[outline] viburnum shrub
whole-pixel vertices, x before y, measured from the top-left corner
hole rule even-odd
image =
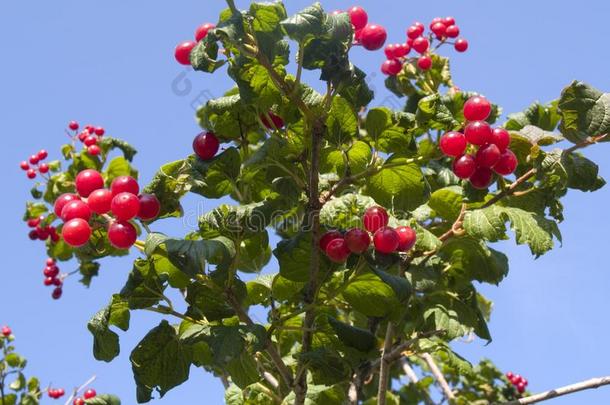
[[[94,389],[88,387],[96,378],[90,378],[86,383],[68,392],[63,388],[54,387],[50,385],[42,387],[38,378],[34,377],[26,378],[24,370],[28,361],[16,352],[14,347],[15,337],[10,327],[4,325],[0,330],[0,405],[40,405],[45,394],[52,399],[62,399],[66,404],[83,405],[87,404],[106,405],[121,405],[118,397],[106,394],[98,395]],[[83,397],[78,397],[80,392],[84,392]]]
[[[363,73],[349,56],[383,46],[387,35],[360,6],[327,14],[318,3],[289,17],[282,3],[253,3],[243,12],[230,0],[216,24],[206,23],[196,30],[195,38],[176,47],[175,59],[198,71],[219,76],[223,66],[233,83],[224,95],[201,106],[196,116],[203,131],[192,140],[193,155],[162,165],[149,184],[141,189],[131,162],[136,150],[124,142],[98,134],[99,154],[76,149],[78,123],[68,124],[74,135],[61,152],[66,162],[49,162],[49,173],[31,191],[37,202],[28,202],[25,219],[31,227],[56,227],[59,238],[46,239],[50,284],[62,283],[67,275],[59,275],[59,263],[75,259],[84,284],[89,285],[104,257],[126,255],[132,245],[138,255],[122,289],[89,321],[95,359],[111,362],[121,351],[116,328],[127,332],[132,311],[153,311],[161,317],[130,354],[140,404],[187,381],[192,366],[203,368],[224,382],[227,404],[342,404],[435,403],[434,380],[444,399],[456,404],[502,403],[526,396],[524,381],[505,375],[486,359],[475,366],[454,352],[450,342],[468,335],[491,341],[488,325],[492,304],[477,289],[479,283],[500,284],[509,271],[507,256],[490,245],[512,235],[538,258],[562,240],[558,224],[564,219],[561,199],[569,190],[594,191],[605,185],[596,164],[581,154],[582,149],[607,139],[610,126],[610,96],[576,80],[565,88],[556,101],[535,104],[498,122],[502,110],[482,95],[455,87],[447,58],[435,52],[440,45],[452,43],[461,31],[450,16],[433,20],[426,35],[423,23],[408,27],[406,41],[386,47],[387,88],[406,101],[402,110],[368,106],[374,98]],[[183,216],[182,198],[189,193],[201,198],[233,200],[199,216],[197,229],[183,236],[153,232],[154,222]],[[302,81],[303,69],[319,71],[323,93]],[[467,41],[458,38],[453,44],[458,51],[466,51]],[[421,56],[407,59],[410,47]],[[254,308],[267,314],[253,319]],[[584,388],[610,382],[598,380]]]

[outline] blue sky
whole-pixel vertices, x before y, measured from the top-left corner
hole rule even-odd
[[[193,109],[206,97],[221,95],[230,85],[229,80],[190,72],[173,61],[173,48],[178,41],[192,38],[196,25],[215,20],[224,3],[220,0],[167,2],[65,0],[60,2],[4,1],[0,15],[0,47],[3,53],[0,78],[0,147],[3,185],[8,193],[2,200],[4,264],[0,268],[0,324],[10,324],[16,333],[18,350],[29,359],[28,372],[65,389],[80,384],[96,373],[98,391],[117,393],[128,404],[135,403],[135,392],[127,353],[159,318],[143,313],[133,314],[131,331],[122,335],[123,354],[111,364],[96,362],[91,355],[91,340],[85,322],[123,285],[130,267],[130,258],[105,260],[100,276],[88,291],[70,279],[60,302],[50,300],[50,290],[42,285],[41,273],[45,257],[42,246],[27,240],[27,230],[20,219],[30,184],[18,167],[18,162],[43,147],[55,158],[64,139],[63,129],[70,119],[106,126],[108,134],[126,139],[140,150],[135,162],[145,184],[160,164],[186,156],[197,130]],[[489,356],[505,371],[512,370],[529,378],[531,390],[538,391],[600,375],[610,374],[610,356],[607,343],[610,274],[604,261],[610,217],[605,209],[610,195],[610,186],[590,195],[573,191],[564,201],[566,221],[562,225],[564,246],[535,261],[527,248],[504,242],[500,246],[511,258],[511,273],[500,288],[482,287],[482,291],[496,302],[491,324],[494,341],[486,347],[481,341],[457,344],[458,351],[472,361]],[[414,20],[428,21],[435,16],[454,15],[471,45],[469,52],[452,58],[455,83],[463,89],[480,91],[509,112],[521,110],[534,100],[551,101],[573,79],[581,79],[603,90],[610,90],[606,36],[610,6],[605,0],[591,0],[576,8],[573,1],[516,1],[505,3],[477,0],[421,2],[363,0],[358,3],[368,9],[370,21],[386,25],[391,42],[404,41],[406,27]],[[221,384],[197,369],[192,369],[191,380],[156,403],[171,404],[196,402],[216,405],[224,402]],[[378,68],[384,53],[354,49],[353,58],[370,76],[379,104],[387,95]],[[192,223],[196,213],[207,211],[217,203],[188,199],[189,216],[183,221],[160,224],[161,229],[178,236]],[[557,400],[556,404],[602,404],[610,402],[610,388]],[[584,152],[600,164],[600,173],[610,179],[609,145],[601,145]],[[347,1],[329,0],[323,3],[326,10],[345,9],[353,4]],[[304,0],[288,0],[291,13],[309,4]],[[65,272],[74,269],[74,264],[62,267]]]

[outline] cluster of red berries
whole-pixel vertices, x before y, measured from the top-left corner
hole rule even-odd
[[[333,15],[341,14],[347,12],[354,31],[354,45],[361,45],[366,49],[372,51],[380,49],[384,44],[387,38],[387,34],[386,30],[383,26],[376,24],[368,24],[368,13],[361,6],[355,6],[346,11],[337,10],[330,13]]]
[[[82,131],[78,132],[80,126],[78,122],[74,121],[69,121],[68,128],[72,131],[74,131],[74,135],[72,137],[79,140],[85,147],[89,155],[95,156],[100,154],[101,150],[98,144],[99,140],[103,137],[105,133],[105,129],[102,127],[95,127],[91,125],[86,125]]]
[[[84,392],[83,397],[78,397],[74,399],[73,404],[74,405],[85,405],[85,401],[89,399],[91,399],[97,396],[97,393],[95,389],[88,389]]]
[[[137,217],[144,221],[152,220],[157,217],[160,211],[160,203],[156,196],[151,194],[139,194],[139,186],[136,180],[129,176],[121,176],[114,179],[109,189],[104,188],[104,179],[100,173],[92,169],[80,171],[75,180],[77,194],[66,193],[58,197],[54,204],[54,213],[63,220],[62,237],[67,244],[74,247],[79,247],[85,245],[91,237],[92,229],[89,223],[94,213],[108,221],[108,238],[113,247],[120,249],[128,249],[136,242],[137,236],[136,228],[129,221]],[[109,213],[113,214],[115,218],[109,217]]]
[[[50,238],[53,242],[57,242],[61,239],[55,227],[51,225],[42,225],[45,220],[45,216],[40,216],[37,218],[28,219],[27,222],[28,227],[32,228],[28,235],[31,240],[38,240],[45,241]]]
[[[206,23],[199,26],[195,31],[195,41],[185,41],[178,44],[175,49],[175,54],[174,54],[176,61],[182,65],[191,66],[190,55],[193,49],[197,44],[200,41],[205,38],[210,30],[215,28],[215,24],[211,23]]]
[[[432,66],[432,59],[430,56],[430,47],[435,38],[442,44],[453,44],[456,51],[461,52],[465,52],[468,48],[468,41],[463,38],[456,39],[455,42],[449,42],[449,39],[456,38],[460,35],[460,28],[457,26],[453,17],[447,17],[443,18],[437,17],[432,20],[429,26],[431,32],[426,38],[424,25],[420,22],[416,22],[407,29],[407,39],[405,43],[388,44],[384,49],[387,60],[382,64],[381,69],[382,73],[390,76],[394,76],[400,73],[406,56],[410,53],[411,48],[421,55],[417,58],[417,66],[424,71],[429,70]]]
[[[506,373],[507,378],[510,382],[520,394],[524,393],[528,384],[528,381],[524,378],[521,375],[517,374],[516,375],[511,372]]]
[[[6,338],[8,338],[10,335],[11,337],[12,332],[11,328],[5,325],[1,328],[0,333]]]
[[[44,285],[49,287],[53,286],[54,288],[52,292],[52,298],[57,300],[62,297],[63,292],[62,288],[63,284],[63,279],[60,275],[60,270],[53,258],[46,259],[45,267],[43,271],[44,279]]]
[[[55,388],[49,388],[47,392],[48,396],[53,399],[58,399],[64,396],[65,394],[65,390],[62,388],[53,389]]]
[[[363,216],[363,224],[365,229],[355,228],[349,230],[344,234],[336,230],[332,230],[325,233],[321,238],[319,242],[320,249],[325,252],[331,261],[338,263],[344,263],[352,253],[357,254],[362,254],[368,250],[372,241],[376,251],[385,254],[390,254],[396,252],[407,252],[415,245],[416,239],[416,233],[411,227],[405,226],[401,226],[395,229],[388,226],[389,216],[387,212],[384,208],[378,206],[374,206],[367,209]]]
[[[495,173],[502,176],[512,175],[518,165],[518,161],[515,155],[508,147],[510,143],[510,134],[503,128],[493,128],[485,121],[491,113],[491,104],[485,97],[475,96],[466,101],[463,109],[464,117],[468,122],[463,132],[452,131],[444,134],[440,140],[439,147],[444,154],[455,158],[453,162],[453,171],[456,176],[462,179],[468,179],[474,188],[485,189],[492,183]],[[478,148],[475,154],[465,153],[470,145]]]
[[[30,179],[36,178],[38,172],[43,175],[49,172],[49,168],[48,164],[43,162],[48,156],[48,152],[45,150],[40,150],[39,152],[30,156],[28,160],[25,160],[20,163],[20,168],[26,172],[26,176]]]

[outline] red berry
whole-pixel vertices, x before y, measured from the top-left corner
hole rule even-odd
[[[29,239],[32,240],[37,240],[38,238],[38,234],[36,230],[31,230],[28,234]]]
[[[361,43],[362,29],[358,30],[357,29],[354,33],[354,43],[360,45]]]
[[[211,132],[203,132],[196,136],[193,142],[193,149],[199,158],[203,160],[209,160],[213,158],[216,154],[219,148],[219,141],[215,134]]]
[[[369,233],[361,229],[355,228],[348,231],[345,236],[345,241],[348,248],[352,253],[360,254],[366,251],[370,245],[371,241]]]
[[[79,141],[84,142],[84,141],[88,135],[88,132],[84,131],[80,133],[79,133],[78,137]]]
[[[180,64],[185,65],[191,65],[190,61],[190,57],[192,49],[198,44],[193,41],[186,41],[177,45],[175,49],[175,58]]]
[[[397,59],[389,59],[391,60],[387,60],[382,64],[381,71],[385,74],[391,76],[395,76],[399,74],[401,72],[402,68],[402,63]]]
[[[80,172],[77,176],[75,181],[76,189],[79,195],[86,198],[94,191],[104,187],[104,180],[101,174],[95,170],[91,169],[87,169]]]
[[[455,18],[450,16],[443,18],[442,21],[447,27],[454,25],[455,25]]]
[[[491,103],[484,97],[479,96],[475,96],[468,99],[465,103],[463,109],[464,116],[466,120],[471,121],[484,121],[490,116],[492,108]]]
[[[27,222],[28,227],[33,228],[34,228],[39,225],[42,219],[43,218],[40,217],[36,218],[28,219]]]
[[[434,18],[433,18],[429,26],[431,27],[435,24],[439,22],[441,22],[444,20],[440,17],[436,17]]]
[[[459,157],[455,159],[452,166],[454,174],[459,178],[464,179],[470,178],[476,170],[476,163],[474,157],[471,155],[467,154]]]
[[[407,36],[408,38],[413,40],[419,37],[423,34],[424,30],[424,29],[423,25],[417,25],[417,23],[408,28],[407,32]]]
[[[522,377],[521,381],[525,387],[527,387],[529,383],[528,384],[528,380]]]
[[[84,141],[85,146],[89,146],[96,145],[98,141],[98,139],[97,137],[93,135],[90,135],[86,137]]]
[[[111,203],[113,196],[111,190],[105,188],[96,190],[90,194],[87,200],[87,203],[92,212],[100,215],[105,214],[109,212],[111,208]]]
[[[195,34],[195,38],[197,42],[198,42],[205,38],[210,30],[215,28],[215,24],[211,23],[206,23],[201,25],[196,29]]]
[[[439,22],[434,23],[430,28],[433,33],[438,37],[436,38],[441,38],[445,36],[446,28],[445,24],[444,23],[439,21]]]
[[[367,24],[368,20],[368,16],[365,10],[362,7],[356,6],[349,9],[348,12],[350,20],[355,30],[359,30],[364,28]]]
[[[77,196],[77,195],[69,193],[65,193],[65,194],[60,195],[56,200],[54,204],[54,212],[57,217],[61,217],[61,214],[63,209],[65,205],[72,201],[79,200],[81,199]]]
[[[404,252],[408,251],[413,248],[416,242],[417,238],[416,232],[412,228],[408,226],[402,226],[395,229],[399,237],[399,241],[398,250]]]
[[[85,129],[89,134],[94,134],[95,130],[95,127],[91,125],[87,125],[86,124]]]
[[[138,216],[142,220],[147,221],[155,219],[159,215],[161,207],[160,203],[157,197],[153,194],[141,194],[139,197],[140,206]]]
[[[43,284],[46,286],[50,286],[53,285],[54,279],[54,277],[46,277],[44,280]]]
[[[450,38],[455,38],[459,36],[460,30],[458,26],[456,25],[450,25],[449,27],[448,25],[445,31],[445,35]]]
[[[53,285],[57,286],[58,287],[62,286],[63,282],[62,280],[58,278],[54,278],[53,281]]]
[[[386,254],[392,253],[396,251],[400,243],[400,238],[397,232],[393,228],[387,227],[383,227],[376,231],[373,238],[375,249],[379,252]]]
[[[389,44],[384,48],[384,52],[387,58],[388,59],[392,59],[396,58],[395,54],[396,48],[396,44]]]
[[[368,207],[363,216],[363,224],[366,230],[372,233],[376,232],[380,228],[386,227],[389,221],[389,216],[387,212],[383,207],[378,206]]]
[[[137,181],[133,177],[129,176],[119,176],[112,181],[110,188],[113,196],[115,196],[120,193],[125,192],[137,195],[139,192],[139,186]]]
[[[429,42],[427,38],[423,37],[419,37],[413,40],[412,48],[416,51],[421,54],[425,53],[428,50],[429,46]]]
[[[26,172],[26,176],[30,179],[34,179],[36,176],[36,171],[34,169],[30,169]]]
[[[37,155],[31,155],[29,159],[29,163],[33,165],[36,165],[39,161],[39,159]]]
[[[2,335],[6,337],[10,336],[12,334],[12,330],[7,326],[3,326],[1,330]]]
[[[137,216],[139,209],[139,205],[140,205],[138,197],[134,194],[126,192],[121,193],[113,197],[111,204],[111,210],[115,217],[120,220],[127,221],[132,219]]]
[[[56,300],[60,299],[63,293],[63,291],[61,287],[56,287],[52,292],[52,298]]]
[[[525,390],[526,386],[521,382],[516,385],[517,391],[521,394],[525,392]]]
[[[90,237],[92,232],[88,222],[80,218],[76,218],[69,221],[65,223],[62,229],[62,236],[65,242],[69,245],[73,247],[80,247],[86,244]]]
[[[129,249],[135,242],[137,238],[137,232],[135,228],[131,223],[122,221],[119,221],[111,223],[108,229],[108,238],[112,246],[118,249]]]
[[[92,213],[90,208],[88,204],[84,202],[79,200],[75,200],[70,202],[64,206],[62,210],[61,217],[64,222],[67,222],[75,218],[80,218],[86,221],[90,220]]]
[[[509,149],[502,153],[498,161],[493,168],[496,173],[503,176],[507,176],[511,174],[516,170],[518,163],[516,155]]]
[[[501,153],[499,149],[496,145],[492,144],[486,144],[488,145],[481,146],[478,151],[475,158],[478,167],[492,168],[500,159]]]
[[[325,251],[330,260],[336,263],[344,263],[349,256],[351,252],[347,246],[346,241],[342,238],[337,238],[339,239],[334,239],[328,243]]]
[[[73,404],[74,405],[85,405],[85,400],[82,398],[78,397],[74,399]]]
[[[48,391],[48,396],[51,398],[55,399],[57,398],[57,394],[55,389],[53,389],[49,388]]]
[[[47,266],[51,266],[55,265],[56,261],[52,258],[47,258],[45,263],[46,263]]]
[[[95,156],[99,155],[101,152],[101,150],[99,146],[97,145],[92,145],[87,148],[88,155],[89,154]]]
[[[459,52],[465,52],[468,48],[468,41],[465,39],[461,38],[457,40],[456,41],[454,45],[455,50]]]
[[[65,390],[63,388],[59,388],[58,390],[57,388],[57,392],[58,398],[64,396],[65,394]]]
[[[89,389],[87,390],[86,390],[83,396],[84,396],[84,399],[90,399],[96,397],[97,394],[95,389]]]
[[[465,128],[464,133],[468,142],[472,144],[480,146],[490,142],[492,133],[490,125],[485,121],[471,121]]]
[[[445,155],[455,157],[462,155],[466,149],[467,145],[466,137],[461,132],[452,131],[444,134],[441,138],[439,144],[441,150]]]
[[[409,54],[409,53],[411,49],[410,45],[406,43],[402,43],[404,44],[395,44],[394,55],[395,57],[399,58],[404,57]]]
[[[283,128],[285,124],[282,118],[270,111],[265,115],[266,114],[261,114],[260,117],[261,121],[266,128],[270,130],[274,130]],[[269,120],[266,116],[268,115],[271,120],[271,123]]]
[[[428,56],[422,56],[418,59],[417,63],[418,67],[422,70],[429,70],[432,66],[432,59]]]
[[[477,189],[484,189],[488,188],[491,184],[493,180],[493,173],[491,169],[483,167],[478,167],[469,179],[472,186]]]
[[[47,277],[53,277],[57,276],[59,272],[59,268],[57,266],[53,265],[51,266],[46,266],[44,270],[43,271],[43,275]]]
[[[44,150],[40,150],[37,155],[39,161],[46,159],[48,157],[48,153],[47,151],[43,149]]]
[[[319,246],[322,251],[326,251],[326,249],[328,245],[331,241],[335,239],[339,239],[343,238],[343,237],[342,233],[336,230],[331,230],[322,235],[322,236],[319,241]]]
[[[70,121],[68,126],[70,129],[75,131],[78,130],[79,126],[78,122],[74,121]]]
[[[96,135],[100,137],[104,135],[105,133],[105,129],[102,127],[96,127],[94,131],[95,135]]]
[[[39,165],[38,169],[40,173],[45,174],[49,171],[49,167],[48,164],[44,163],[43,163]]]
[[[387,38],[387,33],[384,27],[376,24],[370,24],[372,25],[367,25],[361,30],[360,37],[360,42],[365,49],[372,51],[380,49],[384,44]]]
[[[30,168],[30,166],[28,162],[27,161],[23,161],[21,162],[20,163],[20,168],[25,171],[29,170]]]
[[[492,135],[489,142],[495,144],[499,148],[501,152],[504,152],[508,147],[510,143],[510,134],[506,129],[502,128],[496,128],[492,130]]]

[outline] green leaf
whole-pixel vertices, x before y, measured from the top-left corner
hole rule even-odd
[[[17,400],[17,396],[14,394],[6,394],[3,398],[3,404],[1,405],[15,405]]]
[[[468,237],[461,238],[453,238],[447,241],[439,251],[440,257],[451,265],[450,274],[453,276],[465,281],[475,280],[495,284],[499,284],[508,273],[508,259],[504,254],[487,247],[479,241]]]
[[[375,335],[368,330],[349,325],[339,321],[334,318],[329,316],[328,319],[329,323],[337,334],[337,336],[345,345],[356,349],[363,352],[368,352],[372,350],[376,347],[376,340]]]
[[[265,304],[271,295],[272,287],[273,282],[275,275],[269,274],[260,275],[253,280],[246,282],[247,295],[245,303],[246,306],[259,305]]]
[[[546,131],[554,131],[561,118],[557,109],[557,101],[552,101],[554,102],[545,105],[535,102],[522,112],[508,115],[508,119],[504,126],[507,130],[514,131],[518,131],[527,126],[532,125],[540,128]]]
[[[150,183],[144,188],[143,192],[156,195],[161,204],[161,210],[157,219],[172,217],[177,217],[182,215],[182,208],[179,200],[191,189],[191,161],[187,159],[173,162],[163,165],[155,175]]]
[[[115,138],[107,136],[104,136],[98,144],[102,150],[104,156],[114,149],[118,149],[122,152],[124,157],[130,162],[132,161],[137,152],[130,144],[125,141]]]
[[[372,270],[380,279],[391,287],[395,294],[397,299],[403,304],[407,302],[411,296],[413,291],[411,285],[407,279],[402,277],[396,276],[385,271],[373,268]]]
[[[595,191],[603,187],[606,183],[604,179],[598,175],[599,169],[598,165],[585,157],[581,153],[563,153],[561,162],[567,173],[568,177],[567,187],[583,191]]]
[[[218,60],[218,52],[219,48],[217,42],[218,38],[213,29],[212,31],[208,32],[208,35],[195,46],[191,52],[190,57],[190,61],[192,66],[195,70],[210,73],[214,72],[226,63],[224,60]]]
[[[23,216],[23,221],[27,221],[29,219],[34,219],[44,215],[48,213],[48,206],[44,203],[37,203],[28,201],[26,204],[26,210]]]
[[[246,139],[259,139],[261,131],[257,116],[252,109],[248,107],[239,94],[230,94],[216,99],[212,99],[198,109],[197,116],[200,126],[212,131],[218,136],[221,141],[226,142],[233,140]]]
[[[235,312],[227,301],[227,297],[219,290],[197,282],[192,282],[187,289],[187,296],[186,300],[190,306],[187,312],[197,319],[203,319],[202,316],[209,321],[217,321],[234,316]]]
[[[202,181],[193,181],[193,186],[190,191],[208,198],[220,198],[233,192],[240,172],[241,158],[236,148],[230,147],[209,161],[203,161],[200,159],[195,159],[193,165],[193,171],[201,176]]]
[[[98,360],[108,362],[112,361],[116,357],[117,357],[120,351],[119,338],[117,334],[109,329],[110,321],[111,307],[109,306],[100,311],[89,321],[87,326],[94,339],[93,352],[95,359]]]
[[[120,176],[130,176],[137,180],[138,176],[137,170],[133,169],[129,162],[123,156],[118,156],[111,160],[108,166],[104,172],[108,185],[116,178]]]
[[[355,310],[360,312],[367,316],[383,317],[390,313],[400,304],[392,287],[380,279],[378,276],[371,272],[367,272],[353,278],[345,289],[342,294],[345,299]]]
[[[120,296],[127,301],[129,309],[138,309],[147,308],[155,305],[162,299],[165,287],[163,283],[158,276],[156,272],[155,261],[158,260],[154,256],[152,260],[136,259],[132,270],[129,275],[127,282],[121,291]]]
[[[285,301],[289,301],[296,297],[299,292],[303,289],[306,283],[304,282],[299,282],[290,280],[284,277],[280,274],[278,274],[273,278],[272,290],[272,294],[275,299]]]
[[[92,398],[85,400],[85,404],[90,405],[121,405],[121,402],[119,398],[113,395],[105,394],[100,394],[102,395],[97,395],[93,398]]]
[[[302,42],[307,38],[323,35],[324,31],[325,14],[320,4],[319,3],[315,3],[296,14],[284,20],[281,24],[290,38],[298,42]]]
[[[341,97],[337,96],[333,100],[326,123],[327,131],[325,137],[330,143],[338,146],[349,142],[358,134],[358,119],[356,114],[349,103]]]
[[[249,10],[249,14],[253,17],[252,22],[252,26],[255,31],[268,33],[276,30],[280,22],[286,18],[286,11],[282,3],[252,3]]]
[[[562,92],[558,105],[562,119],[560,126],[560,131],[570,142],[577,143],[584,141],[589,137],[610,133],[610,93],[603,93],[596,89],[582,82],[574,81],[567,87]]]
[[[304,405],[343,405],[347,402],[346,391],[342,385],[336,385],[330,386],[309,384]],[[293,390],[289,395],[284,398],[281,405],[292,405],[295,400],[295,395]]]
[[[412,137],[409,132],[416,126],[412,114],[402,113],[396,113],[385,107],[378,107],[370,110],[367,115],[365,123],[365,129],[378,150],[387,153],[399,153],[404,152],[412,140]]]
[[[365,72],[350,63],[348,70],[344,71],[340,78],[341,84],[338,89],[338,94],[348,101],[356,110],[360,110],[363,107],[367,106],[373,100],[374,94],[368,85]]]
[[[329,229],[348,229],[362,226],[362,216],[367,208],[376,205],[374,200],[370,197],[359,194],[352,194],[350,193],[331,200],[324,205],[320,213],[320,223]]]
[[[26,384],[26,380],[24,375],[20,371],[17,375],[16,379],[11,382],[8,386],[11,390],[15,391],[19,391],[25,388]]]
[[[162,397],[171,389],[185,382],[188,378],[191,359],[190,349],[181,343],[174,327],[164,320],[156,327],[149,331],[140,343],[135,347],[130,356],[135,380],[139,389],[149,393],[156,388]],[[148,402],[148,400],[144,401],[137,402]]]
[[[463,189],[458,186],[450,186],[437,190],[431,194],[428,204],[436,213],[446,220],[453,221],[459,216],[463,200]]]
[[[269,241],[267,230],[253,235],[241,241],[238,251],[239,251],[237,268],[242,271],[251,273],[260,272],[271,259],[272,252]]]
[[[349,366],[337,351],[326,346],[323,346],[308,352],[301,353],[299,356],[306,365],[312,374],[312,379],[314,383],[328,385],[339,383],[348,378],[351,374]]]
[[[310,266],[312,251],[312,238],[311,233],[300,232],[293,238],[283,240],[278,243],[276,248],[273,253],[279,263],[280,274],[285,278],[292,281],[301,282],[305,282],[309,280]],[[320,268],[323,274],[329,265],[328,259],[324,256],[320,254]]]
[[[261,378],[259,371],[258,371],[256,362],[254,358],[248,354],[244,354],[231,360],[226,366],[226,369],[231,377],[231,381],[241,388],[244,388],[259,381]]]
[[[396,211],[411,211],[426,201],[429,190],[419,166],[415,163],[410,163],[408,158],[395,154],[385,161],[386,168],[382,168],[379,172],[367,178],[366,188],[365,193],[374,198],[376,202],[385,207],[390,208]]]

